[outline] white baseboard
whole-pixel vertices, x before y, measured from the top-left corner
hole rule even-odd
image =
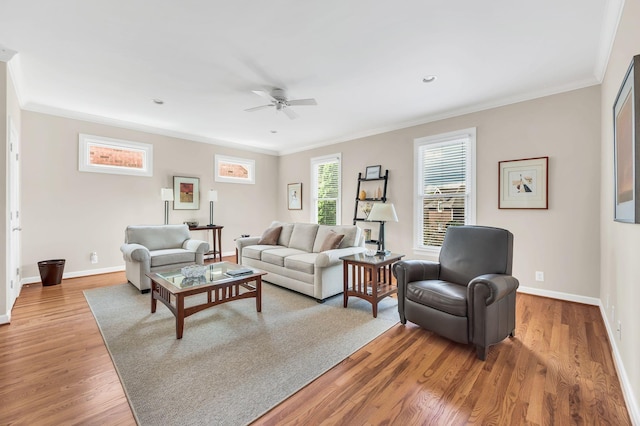
[[[614,363],[620,381],[623,394],[632,424],[635,425],[640,425],[640,408],[638,407],[633,389],[631,385],[618,348],[614,333],[607,319],[606,309],[600,300],[599,306],[600,310],[611,346]]]
[[[529,287],[524,287],[520,286],[517,291],[522,293],[568,301],[591,305],[597,306],[601,305],[600,299],[555,291],[538,289]]]
[[[10,323],[11,318],[10,313],[5,315],[0,315],[0,324],[6,324]]]
[[[81,271],[77,271],[68,273],[63,273],[63,279],[81,277],[86,276],[97,275],[107,273],[124,271],[126,266],[122,265],[120,266],[110,267],[106,268]],[[34,277],[24,277],[21,281],[21,285],[41,282],[41,278],[38,276]]]

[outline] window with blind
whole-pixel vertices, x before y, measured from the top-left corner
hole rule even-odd
[[[415,203],[415,246],[416,250],[438,251],[441,247],[447,227],[475,223],[475,128],[431,137],[421,138],[414,141],[416,202]]]
[[[340,201],[341,199],[341,154],[334,154],[327,156],[311,158],[312,204],[312,215],[311,220],[315,223],[329,225],[340,225],[341,209]]]

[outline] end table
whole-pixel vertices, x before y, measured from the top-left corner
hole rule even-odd
[[[381,255],[367,256],[363,253],[340,257],[343,261],[344,299],[344,307],[347,308],[348,300],[349,296],[354,296],[369,301],[372,305],[373,318],[377,317],[378,302],[384,298],[397,292],[397,285],[394,286],[392,282],[392,265],[405,256],[403,254],[391,253],[385,256]]]

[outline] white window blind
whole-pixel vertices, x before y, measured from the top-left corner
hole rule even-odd
[[[312,215],[312,221],[315,223],[329,225],[340,225],[341,175],[341,158],[340,154],[337,154],[328,156],[311,158],[312,181],[313,183],[312,204],[313,208]]]
[[[467,131],[460,134],[450,134],[439,137],[427,138],[416,141],[416,186],[417,190],[416,209],[416,249],[438,250],[442,244],[447,227],[473,223],[475,212],[473,176],[473,155],[475,143],[475,130],[472,134]]]

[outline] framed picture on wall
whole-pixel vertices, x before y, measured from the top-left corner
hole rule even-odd
[[[381,165],[377,165],[373,166],[367,166],[366,169],[365,175],[365,179],[379,179],[381,175]]]
[[[638,135],[640,119],[640,97],[635,89],[640,87],[640,54],[633,57],[613,106],[614,136],[614,221],[633,223],[640,223],[640,195],[639,191],[640,169],[637,159],[640,147],[640,135]]]
[[[291,183],[287,185],[288,203],[288,210],[302,210],[302,183]]]
[[[174,195],[173,210],[198,210],[200,198],[199,193],[199,178],[174,176]]]
[[[499,209],[548,209],[548,157],[533,158],[505,161],[499,161]]]

